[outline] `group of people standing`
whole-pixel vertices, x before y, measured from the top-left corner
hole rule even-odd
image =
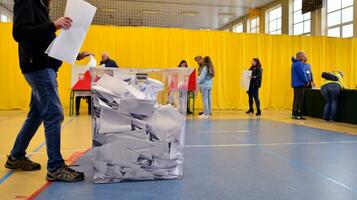
[[[213,79],[215,75],[215,72],[213,64],[211,58],[207,56],[203,58],[202,56],[196,56],[195,59],[198,65],[198,76],[197,81],[202,96],[202,100],[204,108],[204,111],[199,113],[199,118],[202,119],[209,119],[212,115],[212,91]],[[178,66],[179,67],[188,67],[187,61],[183,60],[182,60]],[[187,112],[189,114],[193,113],[188,109]]]
[[[301,120],[306,120],[303,116],[304,90],[316,87],[313,76],[311,66],[308,62],[308,56],[303,52],[297,52],[296,58],[292,57],[291,80],[291,85],[294,91],[292,115],[292,119]],[[198,82],[202,97],[204,107],[204,111],[200,113],[200,119],[209,119],[212,115],[212,80],[215,75],[215,71],[210,57],[201,58],[203,56],[198,56],[194,59],[198,64]],[[336,118],[338,99],[341,90],[345,88],[343,81],[343,72],[333,72],[329,73],[336,78],[332,80],[324,78],[324,81],[321,87],[321,92],[326,102],[324,110],[323,119],[330,122],[334,122]],[[257,58],[253,58],[251,62],[251,66],[249,70],[251,71],[249,90],[247,91],[249,102],[249,110],[245,113],[250,114],[254,114],[253,104],[255,103],[257,111],[255,116],[261,116],[262,112],[261,111],[259,95],[259,91],[262,84],[263,70],[260,60]],[[187,68],[187,62],[181,63],[180,66],[184,64]]]
[[[312,72],[311,67],[307,62],[307,55],[303,52],[299,52],[296,54],[296,58],[292,58],[291,79],[292,80],[291,84],[294,90],[294,97],[292,115],[292,119],[301,120],[306,120],[303,116],[303,112],[304,92],[306,88],[314,88],[313,76]],[[336,119],[337,108],[339,95],[341,90],[345,88],[343,80],[343,73],[339,71],[334,71],[328,74],[334,78],[323,77],[324,79],[323,83],[321,87],[321,92],[326,102],[323,115],[323,119],[330,122],[334,122]]]
[[[202,101],[204,108],[203,112],[199,112],[199,119],[209,119],[212,115],[212,91],[213,79],[215,75],[215,70],[211,58],[208,56],[204,57],[200,56],[196,56],[195,59],[198,65],[198,77],[197,81],[202,97]],[[259,95],[259,88],[261,87],[263,70],[259,59],[255,57],[252,61],[252,64],[249,70],[253,71],[252,72],[249,90],[247,91],[249,98],[249,110],[246,112],[247,114],[254,113],[253,104],[255,100],[257,110],[256,116],[260,116],[261,114]],[[177,67],[188,67],[188,63],[183,59]],[[189,110],[188,108],[188,113],[192,113]]]

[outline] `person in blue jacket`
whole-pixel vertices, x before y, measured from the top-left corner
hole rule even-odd
[[[309,83],[304,67],[303,61],[307,58],[304,52],[299,52],[296,55],[296,59],[291,60],[293,62],[291,70],[291,84],[294,91],[293,109],[292,112],[292,119],[302,120],[306,119],[302,116],[302,111],[304,96],[304,89]]]

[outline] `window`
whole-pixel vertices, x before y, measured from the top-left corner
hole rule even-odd
[[[233,32],[240,33],[244,32],[243,31],[243,23],[240,23],[234,26],[233,27]]]
[[[311,29],[311,12],[310,12],[303,14],[302,13],[302,0],[294,0],[293,9],[293,34],[296,35],[310,35]]]
[[[248,22],[249,32],[252,33],[258,33],[260,32],[259,17],[257,17],[250,19]]]
[[[0,22],[8,22],[8,17],[6,15],[2,14],[0,16]]]
[[[341,37],[346,38],[353,37],[353,0],[327,0],[327,35],[331,37]]]
[[[277,7],[272,9],[268,11],[267,12],[266,18],[267,20],[267,28],[266,33],[271,34],[281,34],[282,24],[282,10],[281,6],[279,6]]]

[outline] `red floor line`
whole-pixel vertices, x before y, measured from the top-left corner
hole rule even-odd
[[[77,161],[84,155],[89,151],[90,151],[91,148],[88,148],[87,150],[80,152],[76,152],[71,155],[67,160],[66,158],[66,163],[70,165],[75,163]],[[53,182],[51,182],[47,181],[46,183],[39,188],[30,196],[25,199],[29,200],[33,200],[37,198],[40,194],[50,186]]]

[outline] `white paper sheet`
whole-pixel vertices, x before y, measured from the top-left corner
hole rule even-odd
[[[128,83],[119,79],[113,78],[112,76],[105,74],[98,80],[97,85],[98,85],[111,91],[118,95],[122,95],[127,89],[126,88],[128,87]]]
[[[184,123],[185,119],[173,106],[169,104],[170,105],[162,106],[156,110],[155,111],[152,116],[148,119],[149,132],[159,137],[161,139],[159,140],[168,141],[174,141],[183,139],[181,137],[180,139],[181,132],[184,127],[181,125]]]
[[[133,99],[124,99],[124,98],[120,100],[119,109],[120,111],[124,111],[130,113],[146,116],[149,116],[153,113],[154,109],[154,105],[156,104],[156,101],[154,100]]]
[[[131,121],[129,117],[122,114],[117,111],[110,109],[105,108],[103,107],[101,111],[101,116],[99,120],[99,133],[106,133],[125,132],[129,131],[132,129],[131,125]]]
[[[243,88],[247,91],[249,90],[250,83],[252,72],[253,71],[248,70],[244,70],[241,78],[241,84]]]
[[[135,98],[140,99],[145,99],[146,96],[139,90],[132,85],[129,85],[127,88],[127,89]]]
[[[54,58],[60,60],[73,64],[76,60],[78,54],[83,43],[87,33],[90,25],[94,17],[97,8],[93,6],[87,2],[82,0],[67,0],[66,8],[64,15],[70,17],[73,21],[71,28],[67,30],[62,30],[58,37],[53,41],[46,51],[49,56]]]
[[[90,60],[86,66],[89,70],[90,67],[96,67],[97,66],[97,62],[95,58],[93,57],[95,56],[90,56]]]

